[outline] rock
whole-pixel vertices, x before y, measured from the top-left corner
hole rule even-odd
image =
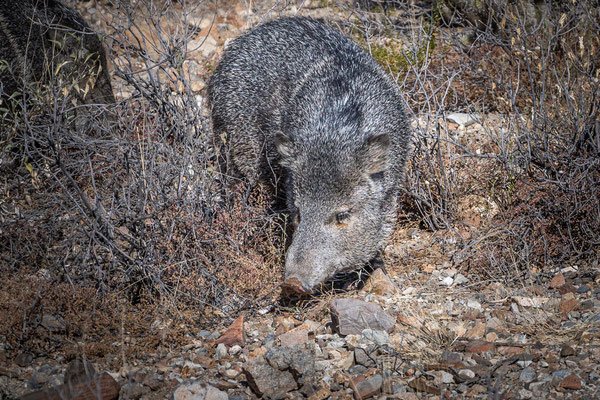
[[[461,379],[466,380],[470,380],[474,378],[475,376],[475,372],[469,369],[462,369],[458,371],[458,375]]]
[[[517,392],[519,393],[519,398],[522,399],[529,399],[533,398],[533,393],[530,391],[526,389],[521,389]]]
[[[471,125],[476,122],[471,116],[470,114],[464,113],[452,113],[448,115],[447,114],[446,119],[459,125],[463,127],[467,127]]]
[[[306,329],[295,329],[279,335],[281,346],[289,346],[301,344],[305,343],[309,341],[308,332]]]
[[[237,345],[233,345],[229,350],[229,354],[233,356],[237,355],[242,350],[241,346]]]
[[[563,344],[561,347],[561,351],[560,353],[561,357],[566,357],[575,355],[576,353],[575,349],[571,346],[567,344]]]
[[[242,348],[245,344],[245,337],[243,327],[244,320],[244,316],[242,315],[235,320],[223,334],[223,335],[216,340],[215,344],[223,344],[229,346],[240,345]]]
[[[447,384],[454,383],[454,376],[446,371],[441,370],[439,371],[435,371],[431,373],[434,377],[434,383],[436,386],[440,386],[443,384]]]
[[[219,343],[217,346],[215,353],[215,357],[218,361],[219,360],[225,357],[228,353],[227,348],[223,343]]]
[[[314,346],[306,345],[298,345],[272,348],[267,351],[265,358],[272,367],[281,371],[290,371],[296,376],[310,376],[314,375],[315,367]]]
[[[553,289],[556,289],[565,285],[566,283],[566,281],[564,276],[562,273],[558,273],[560,274],[555,275],[552,279],[549,286]]]
[[[462,274],[460,273],[458,273],[454,278],[455,283],[459,285],[462,284],[466,283],[470,280]]]
[[[577,287],[576,292],[579,294],[583,294],[589,292],[591,290],[590,286],[584,285]]]
[[[350,379],[350,387],[354,392],[354,399],[359,400],[366,399],[380,393],[383,380],[382,375],[376,374],[367,379],[362,375],[355,376]]]
[[[354,349],[354,357],[356,364],[361,365],[367,367],[375,367],[376,365],[375,359],[376,361],[375,353],[374,349],[368,349],[370,348],[365,349],[358,347]]]
[[[171,400],[228,400],[228,395],[224,392],[210,385],[205,384],[198,381],[192,381],[180,385],[173,393]]]
[[[409,386],[417,391],[426,392],[430,394],[437,395],[441,395],[441,389],[431,384],[426,380],[422,377],[419,377],[412,380],[408,383]]]
[[[399,314],[397,317],[398,322],[411,327],[419,329],[423,326],[423,321],[415,316],[411,316]]]
[[[373,343],[379,346],[392,345],[391,340],[387,332],[382,330],[375,330],[368,328],[370,329],[364,329],[361,333],[361,340],[362,342],[366,341],[368,343]]]
[[[562,296],[562,298],[559,307],[559,312],[564,315],[566,315],[570,312],[579,309],[580,307],[578,300],[574,297],[573,293],[569,292]]]
[[[92,364],[86,360],[77,359],[70,362],[67,366],[64,376],[64,384],[69,384],[73,385],[81,382],[88,381],[96,375],[96,372]]]
[[[160,389],[164,384],[164,380],[163,376],[157,373],[152,373],[146,376],[145,376],[142,383],[147,386],[153,391],[156,391]]]
[[[385,274],[381,268],[377,268],[371,275],[365,284],[364,288],[362,290],[376,294],[380,295],[389,294],[393,294],[397,292],[396,287],[389,277]]]
[[[474,339],[481,339],[485,333],[486,329],[486,324],[484,323],[478,323],[472,328],[468,331],[466,333],[464,336],[467,338]]]
[[[129,382],[124,384],[121,388],[119,397],[122,399],[126,399],[137,400],[142,398],[150,392],[150,388],[139,383]]]
[[[60,333],[66,331],[66,324],[64,320],[60,315],[56,316],[51,314],[43,314],[41,325],[49,331],[53,333]]]
[[[243,370],[246,376],[249,385],[257,396],[265,396],[272,399],[282,399],[289,392],[297,389],[297,385],[291,372],[287,371],[280,371],[274,368],[268,363],[264,357],[259,358],[249,361],[244,364]]]
[[[382,330],[390,333],[394,329],[395,320],[378,305],[350,298],[345,299],[336,299],[331,304],[331,316],[334,328],[340,335],[359,334],[364,329]]]
[[[512,298],[519,306],[526,307],[540,308],[542,305],[548,301],[548,298],[542,297],[531,297],[517,296],[513,296]]]
[[[488,351],[493,351],[495,347],[494,343],[476,340],[468,344],[465,350],[466,352],[475,353],[482,353]]]
[[[519,377],[519,380],[526,383],[529,383],[533,381],[537,378],[537,374],[533,369],[528,367],[522,370]]]
[[[16,364],[20,367],[26,367],[30,365],[32,363],[33,359],[33,355],[29,353],[25,352],[21,352],[23,353],[20,353],[15,357],[14,362]]]
[[[566,389],[577,390],[581,389],[582,387],[582,383],[578,376],[572,374],[567,376],[560,382],[559,387]]]
[[[453,278],[448,276],[449,277],[445,277],[440,283],[446,286],[450,286],[454,283],[454,279]]]
[[[446,364],[456,364],[461,362],[462,361],[462,357],[460,353],[453,352],[446,350],[445,349],[442,353],[441,358],[442,362]]]

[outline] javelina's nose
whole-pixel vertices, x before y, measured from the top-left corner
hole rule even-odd
[[[283,286],[284,293],[300,295],[305,295],[310,294],[310,290],[307,289],[297,277],[290,277],[284,281]]]

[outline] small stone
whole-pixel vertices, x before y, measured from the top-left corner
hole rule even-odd
[[[564,286],[566,282],[564,275],[561,272],[553,277],[550,283],[550,288],[555,289]]]
[[[382,295],[385,294],[393,294],[397,291],[396,287],[389,277],[385,274],[381,268],[377,268],[371,275],[365,284],[362,290],[376,294]]]
[[[521,368],[525,368],[532,364],[532,361],[530,360],[519,360],[521,361],[517,361],[517,366],[518,364]]]
[[[563,344],[561,347],[561,351],[560,353],[561,357],[565,357],[572,356],[576,354],[576,352],[574,348],[567,344]]]
[[[239,345],[243,347],[245,344],[245,338],[243,326],[244,320],[244,316],[242,315],[236,319],[216,342],[218,344],[223,344],[229,346]]]
[[[577,293],[582,294],[589,292],[591,289],[590,287],[586,285],[579,286],[576,290]]]
[[[473,299],[468,299],[467,302],[467,307],[475,309],[479,311],[482,311],[482,308],[481,303]]]
[[[512,298],[519,306],[524,307],[528,307],[539,308],[545,303],[548,301],[548,298],[542,297],[533,297],[517,296],[513,296]]]
[[[283,398],[287,392],[297,389],[297,384],[291,372],[287,371],[280,371],[269,364],[263,356],[244,364],[243,369],[249,385],[257,396],[266,396],[270,398]]]
[[[434,384],[438,386],[439,386],[443,384],[447,384],[454,383],[454,376],[446,371],[441,370],[439,371],[432,372],[433,376],[434,374]]]
[[[361,339],[365,340],[369,343],[373,343],[379,346],[391,345],[391,341],[390,337],[386,331],[380,330],[374,330],[369,328],[365,329],[361,332]]]
[[[466,113],[452,113],[448,115],[447,114],[446,119],[459,125],[463,127],[467,127],[471,125],[476,122],[470,114]]]
[[[530,391],[526,389],[520,389],[518,393],[519,393],[519,398],[522,399],[529,399],[533,398],[533,393]]]
[[[219,360],[223,358],[228,354],[227,348],[224,343],[219,343],[216,348],[215,355],[215,359]]]
[[[393,330],[395,323],[394,319],[376,304],[350,298],[344,299],[336,299],[331,304],[331,316],[334,328],[340,335],[359,334],[364,329],[370,328],[376,330],[382,330],[388,332]]]
[[[576,390],[582,389],[582,385],[581,381],[577,375],[571,374],[566,377],[560,382],[559,387],[567,389]]]
[[[185,383],[179,386],[174,392],[171,398],[173,400],[228,400],[228,395],[224,392],[210,385],[207,385],[198,381],[190,381],[192,382]]]
[[[233,345],[229,350],[229,354],[233,356],[237,355],[242,349],[242,347],[238,345]]]
[[[467,338],[474,339],[481,339],[485,333],[486,328],[486,324],[484,323],[478,323],[472,328],[468,331],[466,333],[464,336]]]
[[[294,329],[279,335],[281,346],[288,346],[301,344],[309,341],[308,332],[306,329]]]
[[[461,362],[462,361],[462,357],[460,353],[453,352],[447,351],[449,350],[444,350],[441,356],[441,360],[446,364],[456,364]]]
[[[270,366],[281,371],[289,371],[298,376],[311,376],[314,374],[315,366],[315,347],[308,344],[299,345],[282,347],[274,347],[268,350],[265,357]]]
[[[42,318],[42,322],[41,323],[44,328],[53,333],[58,333],[66,331],[66,324],[64,320],[61,316],[57,316],[50,314],[44,314]]]
[[[376,367],[375,359],[376,360],[374,349],[372,350],[358,347],[354,349],[354,359],[357,365],[361,365],[367,367]]]
[[[559,369],[561,370],[557,370],[552,373],[552,378],[561,381],[571,374],[571,372],[567,370],[563,369]]]
[[[494,343],[487,342],[483,341],[475,341],[466,346],[466,352],[475,353],[482,353],[488,351],[493,351],[495,346]]]
[[[446,286],[450,286],[454,283],[454,279],[453,278],[448,276],[449,277],[445,277],[440,283]]]
[[[559,307],[559,312],[564,315],[566,315],[570,312],[579,309],[580,307],[578,300],[574,297],[573,293],[568,292],[564,295],[561,300]]]
[[[33,358],[32,354],[26,352],[22,352],[17,355],[14,360],[15,364],[16,364],[21,367],[25,367],[29,366],[32,362]]]
[[[470,280],[459,272],[454,278],[454,280],[458,285],[466,283]]]
[[[430,394],[437,395],[441,395],[441,390],[437,387],[431,384],[426,380],[422,377],[418,377],[408,382],[409,386],[417,391],[426,392]]]
[[[537,378],[537,373],[531,368],[526,368],[521,371],[519,378],[520,381],[527,383],[529,383],[533,381]]]
[[[361,375],[351,378],[350,382],[350,386],[354,392],[354,396],[355,400],[360,400],[369,398],[379,393],[380,393],[383,380],[382,375],[376,374],[367,379]]]
[[[462,369],[458,371],[458,375],[461,379],[466,380],[470,380],[474,378],[475,376],[475,372],[469,369]]]
[[[119,398],[123,399],[127,399],[136,400],[141,399],[150,392],[150,388],[139,383],[133,382],[127,382],[121,386]]]

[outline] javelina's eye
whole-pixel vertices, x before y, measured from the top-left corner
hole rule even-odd
[[[375,181],[379,181],[383,179],[384,175],[384,173],[385,172],[382,171],[378,172],[370,174],[370,178]]]
[[[344,212],[337,213],[336,216],[336,220],[338,224],[341,224],[347,222],[347,221],[350,216],[350,211],[342,211]]]

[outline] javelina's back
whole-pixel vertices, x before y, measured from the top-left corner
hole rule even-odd
[[[406,160],[410,136],[398,88],[376,62],[357,45],[334,29],[319,21],[306,18],[287,18],[266,23],[234,40],[227,49],[210,82],[208,89],[215,135],[223,139],[231,162],[237,171],[254,182],[260,178],[270,180],[283,172],[286,179],[286,195],[290,212],[296,215],[296,230],[286,258],[286,275],[288,281],[299,282],[300,291],[311,291],[320,283],[345,270],[361,267],[375,255],[393,229],[396,213],[397,185]]]

